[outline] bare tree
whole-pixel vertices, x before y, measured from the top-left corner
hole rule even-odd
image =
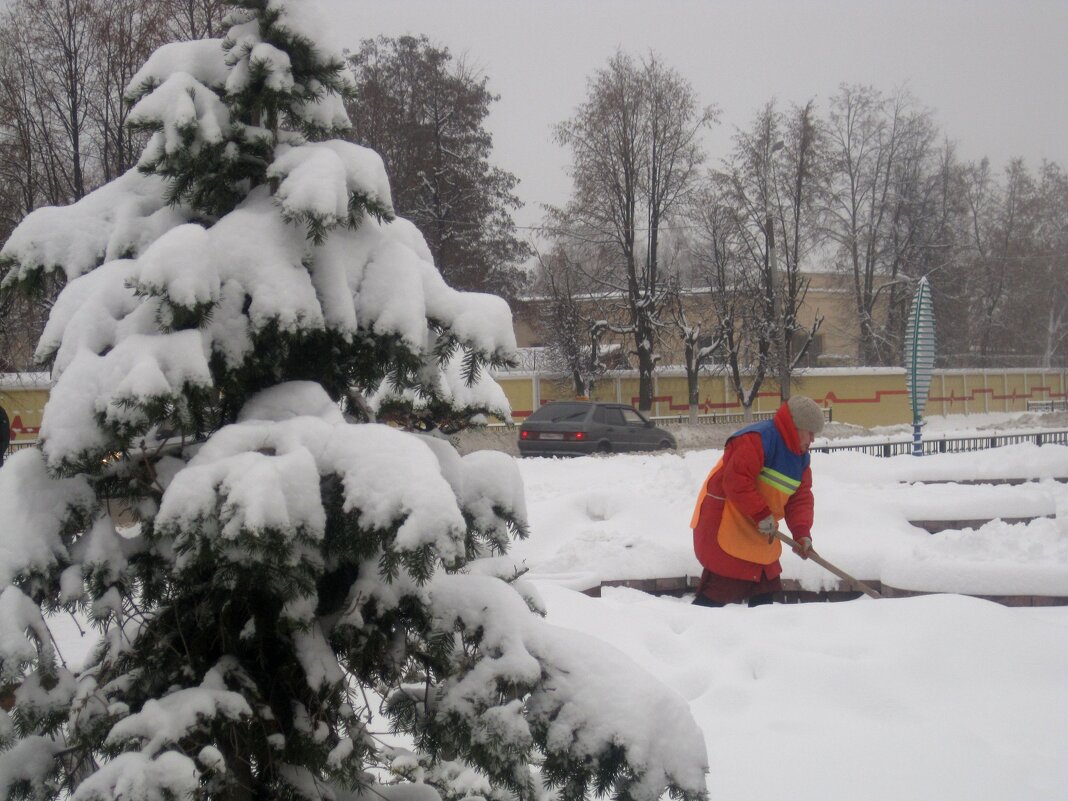
[[[124,93],[131,80],[153,51],[167,40],[168,12],[166,3],[144,3],[139,0],[99,0],[94,5],[93,12],[98,55],[98,95],[91,103],[91,116],[99,144],[97,148],[103,181],[109,181],[125,172],[135,164],[144,143],[129,131],[126,124],[131,106]]]
[[[864,365],[892,362],[900,344],[895,341],[893,320],[880,320],[876,312],[882,292],[890,293],[887,304],[891,311],[907,300],[909,265],[916,261],[916,253],[930,244],[920,238],[922,215],[915,213],[916,196],[927,185],[936,132],[930,111],[919,108],[910,94],[902,90],[888,99],[871,87],[843,86],[832,101],[829,128],[833,174],[826,232],[837,248],[839,266],[852,276],[855,305],[859,321],[858,358]]]
[[[923,229],[915,238],[925,246],[914,250],[912,260],[906,265],[907,283],[893,287],[895,302],[890,308],[889,324],[898,343],[904,343],[907,314],[919,277],[927,278],[936,304],[937,341],[940,363],[953,366],[956,355],[967,351],[973,311],[968,289],[970,278],[963,257],[962,242],[967,238],[964,229],[966,218],[965,169],[957,160],[955,145],[946,139],[937,151],[923,190],[910,213],[912,217]],[[894,361],[898,364],[905,363],[902,351]]]
[[[100,182],[110,180],[133,166],[140,143],[132,141],[125,122],[130,108],[123,95],[131,78],[152,51],[168,38],[171,26],[189,27],[173,15],[184,12],[192,15],[192,32],[217,31],[221,3],[179,2],[142,3],[135,0],[14,0],[2,13],[0,28],[0,150],[5,190],[14,184],[22,214],[42,204],[60,205],[77,200]]]
[[[702,370],[709,367],[722,344],[722,340],[715,338],[716,324],[707,312],[702,314],[700,307],[688,306],[687,301],[688,292],[676,281],[671,285],[671,302],[669,306],[670,319],[676,333],[683,346],[683,361],[687,382],[688,420],[690,424],[697,424],[700,402],[700,375]]]
[[[84,196],[94,181],[94,176],[88,176],[87,154],[88,144],[86,130],[91,108],[90,100],[99,89],[96,67],[99,51],[91,0],[21,0],[22,12],[35,22],[28,32],[32,49],[30,54],[35,100],[48,110],[55,126],[54,147],[58,150],[54,165],[61,174],[71,199],[76,200]]]
[[[669,297],[658,254],[663,224],[691,197],[703,157],[698,133],[717,118],[712,108],[700,109],[691,85],[654,55],[640,62],[620,51],[589,82],[587,97],[571,119],[557,126],[557,140],[572,150],[573,195],[567,207],[550,215],[555,231],[580,238],[611,258],[611,269],[598,277],[606,290],[617,292],[625,299],[628,320],[622,327],[631,339],[639,373],[639,408],[648,412],[653,403],[652,378],[657,359],[656,346],[662,324],[660,315]]]
[[[227,0],[158,0],[155,4],[167,23],[167,39],[190,40],[219,37],[223,34],[222,21],[228,6]]]
[[[986,162],[971,166],[968,172],[970,258],[965,260],[970,280],[970,301],[981,313],[974,316],[972,341],[979,357],[986,364],[997,358],[1024,359],[1037,365],[1050,366],[1063,357],[1068,317],[1068,180],[1060,166],[1044,163],[1036,180],[1021,158],[1010,161],[999,182],[993,177]]]
[[[1040,215],[1038,230],[1039,248],[1042,254],[1040,273],[1031,285],[1039,287],[1037,298],[1046,304],[1047,311],[1042,315],[1044,326],[1041,355],[1043,367],[1068,366],[1068,176],[1061,166],[1047,162],[1042,165],[1039,185]]]
[[[30,87],[24,73],[24,53],[16,44],[13,27],[0,26],[0,117],[6,124],[0,125],[0,240],[5,240],[20,219],[39,204],[42,197],[43,177],[36,147],[36,124]]]
[[[770,309],[759,280],[754,281],[749,233],[745,231],[745,217],[736,206],[732,192],[713,173],[695,210],[696,232],[693,255],[708,286],[712,313],[711,335],[722,355],[723,365],[732,388],[742,407],[744,420],[752,420],[752,407],[769,371],[771,360],[773,326],[769,324]]]
[[[783,340],[780,345],[782,356],[787,366],[782,394],[784,398],[790,395],[789,378],[793,370],[804,357],[822,323],[822,318],[817,314],[812,320],[801,320],[799,313],[806,297],[810,281],[806,275],[824,242],[823,214],[828,188],[827,142],[825,126],[816,115],[814,100],[809,100],[805,105],[793,107],[783,120],[785,145],[778,169],[774,170],[776,198],[773,208],[781,245],[777,252],[777,266],[781,266],[783,278],[780,284]],[[803,334],[797,347],[798,334]]]
[[[818,315],[811,321],[800,321],[799,313],[810,283],[803,270],[822,242],[821,207],[826,191],[826,163],[824,134],[811,102],[783,114],[771,101],[759,110],[750,128],[736,133],[732,154],[722,169],[710,177],[717,186],[718,201],[730,208],[740,285],[762,301],[748,317],[748,324],[759,329],[758,339],[767,337],[768,349],[759,369],[776,373],[782,399],[789,397],[792,370],[803,356],[822,322]],[[800,348],[793,348],[798,334],[802,334]]]
[[[22,0],[8,6],[1,14],[0,43],[2,70],[0,106],[4,112],[0,125],[3,130],[5,189],[10,181],[17,187],[22,215],[41,203],[57,205],[74,199],[71,177],[73,170],[69,142],[64,146],[64,120],[57,117],[56,107],[49,99],[52,84],[47,73],[40,69],[41,64],[63,58],[47,42],[47,34],[27,0]]]
[[[609,328],[608,321],[589,317],[589,286],[583,279],[585,273],[574,264],[566,247],[559,246],[546,256],[538,253],[538,268],[534,288],[539,295],[540,305],[539,321],[547,335],[548,367],[569,374],[576,397],[588,397],[593,391],[596,382],[606,371],[606,365],[602,358],[602,341]]]
[[[1011,291],[1015,289],[1013,278],[1022,260],[1028,256],[1031,249],[1034,220],[1035,188],[1034,182],[1022,159],[1013,159],[1005,169],[1003,187],[992,187],[988,165],[983,161],[974,172],[972,188],[974,196],[973,243],[977,257],[974,265],[975,275],[973,298],[980,311],[978,318],[978,352],[983,358],[999,348],[999,340],[1004,341],[1013,325],[1008,309]]]

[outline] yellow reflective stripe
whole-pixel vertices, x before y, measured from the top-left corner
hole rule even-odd
[[[772,486],[786,493],[791,495],[797,491],[801,486],[801,482],[783,474],[766,467],[761,469],[760,479]]]

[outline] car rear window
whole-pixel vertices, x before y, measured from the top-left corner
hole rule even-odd
[[[529,416],[527,420],[545,422],[563,422],[584,420],[590,408],[590,404],[568,403],[555,403],[541,407]]]

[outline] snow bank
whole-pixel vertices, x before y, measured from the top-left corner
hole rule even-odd
[[[853,801],[860,795],[872,799],[938,799],[942,801],[1025,798],[1031,801],[1060,801],[1068,784],[1068,684],[1068,610],[1017,608],[956,596],[769,607],[709,609],[628,590],[608,590],[598,600],[546,583],[536,583],[547,605],[549,622],[613,644],[687,700],[704,733],[709,755],[709,797],[742,801],[783,798]]]

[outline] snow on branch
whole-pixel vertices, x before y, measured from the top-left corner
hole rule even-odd
[[[16,587],[8,586],[0,594],[0,683],[7,685],[20,682],[28,665],[38,660],[50,664],[55,655],[50,633],[38,605]]]
[[[395,532],[394,548],[401,552],[431,547],[448,562],[462,556],[464,521],[454,490],[441,474],[438,458],[423,442],[384,425],[358,425],[315,417],[288,417],[276,421],[247,419],[217,432],[166,489],[156,521],[160,531],[172,531],[181,543],[186,537],[214,537],[220,540],[216,547],[266,531],[291,532],[314,541],[323,535],[324,517],[319,490],[320,476],[338,476],[343,488],[343,509],[356,517],[361,527]],[[235,558],[253,558],[253,554],[244,552]]]
[[[216,716],[234,721],[252,716],[252,711],[242,694],[219,688],[203,686],[176,691],[158,700],[148,700],[140,711],[122,719],[111,728],[106,740],[108,745],[118,745],[131,741],[140,745],[140,752],[147,756],[156,756],[166,747],[178,743],[196,729],[209,724]]]
[[[154,758],[139,752],[124,753],[102,765],[79,785],[77,790],[71,797],[71,801],[100,801],[104,799],[144,799],[148,801],[161,801],[172,798],[194,798],[199,786],[200,774],[193,760],[177,751],[165,751]]]
[[[274,197],[282,206],[284,219],[305,222],[320,244],[325,233],[339,224],[347,224],[356,227],[361,223],[365,211],[379,218],[391,219],[393,213],[388,180],[380,157],[372,151],[353,144],[334,140],[329,142],[277,149],[278,155],[267,172],[268,177],[281,180]]]
[[[46,414],[41,426],[42,449],[52,468],[105,457],[115,443],[146,433],[153,421],[146,408],[181,404],[186,391],[191,387],[209,388],[212,380],[199,331],[187,330],[164,336],[130,335],[100,356],[83,350],[59,377],[49,401],[50,414]]]
[[[24,738],[16,743],[9,749],[0,754],[0,794],[5,798],[12,798],[16,787],[29,788],[34,797],[45,797],[52,791],[47,785],[47,781],[55,769],[55,758],[63,749],[62,743],[46,736],[32,735]]]
[[[142,155],[140,165],[156,162],[162,155],[173,156],[184,150],[195,156],[203,146],[219,145],[230,135],[231,119],[229,108],[218,98],[216,93],[186,73],[179,72],[169,76],[163,84],[141,99],[130,112],[130,124],[135,127],[157,131]]]
[[[237,94],[249,87],[251,76],[255,75],[264,88],[272,92],[284,93],[291,91],[294,87],[292,64],[288,54],[266,42],[245,40],[236,44],[227,54],[226,60],[230,68],[226,83],[226,91],[230,94]]]
[[[177,73],[184,73],[203,85],[216,89],[224,87],[228,74],[221,39],[202,39],[165,44],[156,50],[130,81],[125,92],[126,100],[135,103]]]
[[[54,478],[48,474],[42,453],[36,449],[23,449],[11,456],[0,471],[0,509],[4,510],[2,533],[0,537],[0,587],[6,587],[21,577],[45,574],[68,557],[68,539],[72,529],[76,530],[79,524],[89,519],[98,504],[86,477]]]
[[[511,417],[510,404],[502,388],[485,371],[481,371],[475,381],[469,383],[463,374],[463,358],[459,355],[452,358],[442,367],[430,366],[422,373],[420,387],[397,386],[389,379],[384,380],[369,400],[372,409],[379,415],[388,413],[391,408],[401,406],[417,415],[423,410],[434,414],[438,405],[448,407],[455,416],[468,418],[488,412],[506,421]]]
[[[617,797],[653,801],[668,791],[699,797],[704,795],[706,755],[703,735],[689,715],[686,702],[609,646],[546,623],[531,614],[521,597],[510,586],[484,576],[438,575],[430,585],[431,596],[438,611],[436,621],[442,632],[460,631],[471,635],[483,657],[470,670],[431,689],[425,703],[428,714],[446,724],[454,718],[477,721],[471,738],[481,746],[503,755],[535,745],[544,753],[543,775],[550,781],[566,781],[565,797],[576,798],[593,783]],[[516,700],[501,700],[500,688],[516,688]]]
[[[107,261],[137,255],[167,230],[187,221],[189,209],[168,204],[165,180],[157,176],[142,174],[135,168],[67,207],[44,207],[31,212],[11,234],[0,253],[0,263],[12,266],[3,279],[4,285],[29,280],[39,273],[61,271],[69,282]]]

